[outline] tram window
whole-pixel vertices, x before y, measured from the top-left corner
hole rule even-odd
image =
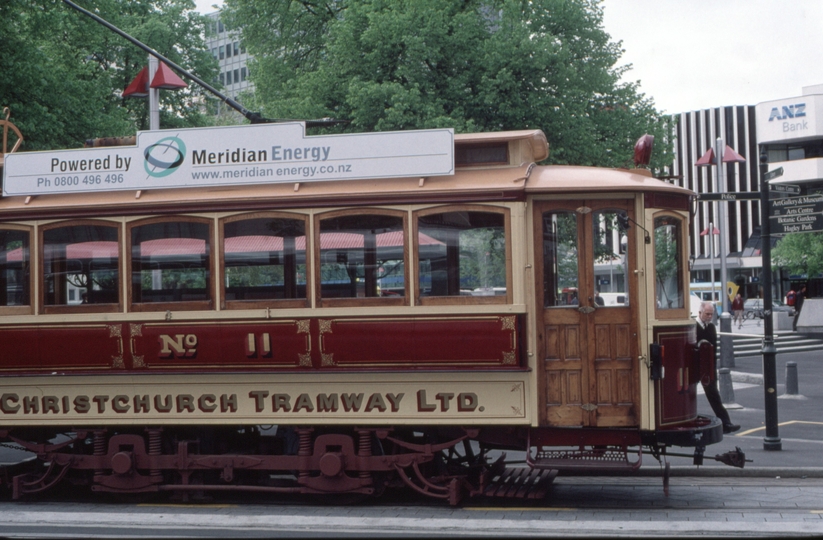
[[[504,213],[477,211],[448,211],[417,216],[417,237],[418,285],[419,295],[424,304],[427,297],[460,297],[481,298],[498,297],[494,302],[506,302],[508,289],[506,218]]]
[[[319,301],[348,298],[373,299],[382,304],[389,303],[402,304],[406,302],[406,270],[405,266],[406,250],[404,219],[401,213],[388,213],[348,214],[319,219],[318,234],[319,266]]]
[[[8,229],[0,229],[0,308],[8,306],[30,306],[30,235],[28,231]]]
[[[577,307],[579,303],[578,293],[579,287],[578,218],[575,212],[561,211],[543,213],[543,268],[544,290],[544,307],[564,307],[568,306]]]
[[[210,266],[211,262],[210,241],[210,227],[208,222],[191,219],[185,220],[164,221],[132,226],[130,231],[131,247],[131,293],[133,309],[165,309],[165,304],[189,302],[193,304],[184,308],[200,309],[211,307],[203,302],[210,301]]]
[[[626,210],[609,209],[593,212],[592,227],[594,272],[592,276],[594,280],[595,302],[599,307],[619,307],[628,305],[629,296],[626,264],[627,264],[625,244],[627,242],[625,230],[621,228],[619,221],[626,222],[627,214]]]
[[[663,310],[684,308],[684,301],[682,253],[683,248],[682,235],[682,223],[679,218],[672,216],[662,216],[654,218],[655,284],[656,307]]]
[[[119,260],[118,227],[114,225],[102,225],[89,223],[49,228],[43,231],[43,302],[48,313],[48,306],[109,305],[116,306],[119,302]]]
[[[306,224],[304,219],[293,219],[277,217],[245,217],[225,222],[223,230],[223,270],[224,296],[227,302],[241,301],[247,304],[251,301],[284,300],[302,299],[301,305],[305,305],[306,293]],[[242,303],[231,307],[243,307]]]

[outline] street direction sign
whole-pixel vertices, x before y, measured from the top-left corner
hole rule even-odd
[[[769,201],[769,205],[771,234],[780,235],[795,233],[823,231],[823,196],[819,195],[809,196],[791,197],[773,200]]]
[[[698,200],[703,201],[728,201],[730,202],[746,200],[760,200],[760,192],[731,192],[729,193],[704,193],[698,194]]]
[[[808,195],[797,197],[791,197],[769,200],[769,212],[770,216],[775,216],[798,215],[823,211],[823,195]]]
[[[782,193],[795,194],[795,195],[799,194],[801,190],[800,186],[788,184],[769,184],[769,190],[773,192]]]
[[[764,174],[763,178],[764,179],[762,180],[767,182],[775,178],[782,176],[784,171],[782,167],[778,167],[780,168],[775,169]]]
[[[810,215],[805,215],[778,216],[770,218],[770,226],[772,235],[780,236],[792,233],[799,233],[823,231],[823,214],[816,214]]]

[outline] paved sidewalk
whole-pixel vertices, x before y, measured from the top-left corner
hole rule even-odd
[[[733,385],[733,402],[725,404],[733,422],[742,425],[739,432],[725,436],[723,441],[706,449],[703,468],[707,474],[718,474],[721,470],[726,474],[803,477],[808,476],[823,477],[823,351],[776,354],[778,434],[781,450],[765,450],[765,393],[763,385],[762,355],[735,357],[731,373]],[[751,461],[742,470],[733,468],[714,460],[714,456],[734,449],[738,446]],[[797,364],[798,394],[786,395],[786,364],[789,360]],[[732,332],[737,335],[763,335],[763,320],[745,320],[742,328],[733,327]],[[698,410],[700,414],[714,415],[702,392],[702,388],[698,387]],[[669,458],[673,467],[693,468],[691,458]],[[658,466],[656,461],[649,457],[644,460],[644,466]],[[782,334],[787,331],[775,331],[775,337]]]

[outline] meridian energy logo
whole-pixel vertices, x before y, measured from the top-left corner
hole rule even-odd
[[[146,148],[144,152],[144,167],[148,175],[155,178],[159,178],[167,176],[175,172],[184,161],[186,154],[186,145],[180,138],[174,136],[161,139],[155,143]]]

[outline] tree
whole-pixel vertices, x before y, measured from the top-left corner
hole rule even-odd
[[[772,250],[772,266],[786,268],[791,274],[802,275],[812,278],[819,276],[823,270],[823,233],[816,232],[812,233],[798,233],[786,235]]]
[[[630,164],[634,142],[645,132],[655,135],[659,146],[663,146],[665,126],[651,101],[638,92],[637,84],[618,82],[628,66],[616,67],[622,50],[602,28],[603,15],[599,0],[313,0],[226,0],[226,18],[241,29],[243,41],[255,59],[251,70],[258,101],[266,116],[280,118],[315,118],[328,116],[351,121],[336,131],[399,130],[417,128],[452,127],[458,132],[468,132],[539,128],[545,132],[552,146],[550,162],[613,166]],[[657,153],[655,164],[671,163],[671,158]]]
[[[148,129],[148,108],[146,100],[122,99],[122,91],[148,61],[147,54],[118,35],[58,0],[6,0],[0,4],[0,105],[10,107],[13,122],[20,128],[25,138],[24,150],[52,149],[81,146],[86,139],[105,136],[133,135],[137,129]],[[193,11],[193,0],[87,0],[79,4],[183,66],[207,80],[215,78],[218,64],[205,48],[203,17]],[[204,91],[192,84],[186,92],[161,92],[161,127],[204,126],[209,120],[193,103]]]

